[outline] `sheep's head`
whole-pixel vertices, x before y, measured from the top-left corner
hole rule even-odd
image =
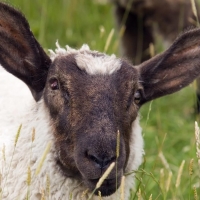
[[[44,99],[51,116],[55,130],[56,146],[58,153],[60,165],[67,176],[71,176],[83,179],[87,187],[93,190],[97,182],[107,168],[112,162],[116,162],[117,133],[120,134],[119,156],[117,159],[117,179],[115,170],[113,170],[101,188],[102,195],[108,195],[112,193],[116,190],[116,186],[115,179],[119,187],[120,181],[127,163],[129,154],[131,124],[136,119],[138,111],[141,92],[140,89],[138,71],[126,62],[111,56],[89,50],[85,45],[81,50],[77,51],[70,50],[65,53],[59,53],[53,61],[48,73],[47,80],[44,92]]]
[[[55,139],[55,145],[58,155],[57,162],[65,175],[79,179],[92,191],[95,187],[97,182],[103,173],[112,162],[117,162],[117,172],[113,170],[99,189],[104,196],[112,194],[116,189],[116,179],[118,188],[128,161],[134,160],[134,156],[130,158],[129,156],[131,143],[130,136],[131,125],[135,120],[138,114],[138,110],[145,102],[177,91],[189,84],[200,74],[200,52],[199,48],[200,44],[200,29],[191,30],[185,33],[175,41],[173,45],[165,52],[136,67],[131,66],[130,64],[122,59],[118,59],[114,56],[109,56],[95,51],[91,51],[85,46],[79,50],[70,50],[66,51],[59,48],[56,53],[52,53],[51,59],[46,54],[34,37],[29,27],[28,23],[21,13],[10,7],[0,2],[0,63],[6,70],[25,82],[30,89],[36,101],[43,99],[51,117],[51,123],[54,131]],[[117,137],[119,132],[119,156],[116,155]]]

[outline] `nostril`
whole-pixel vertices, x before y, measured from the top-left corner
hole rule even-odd
[[[88,158],[98,164],[101,164],[101,159],[98,158],[92,155],[88,155]]]
[[[102,157],[102,158],[95,155],[87,154],[88,159],[92,161],[97,164],[98,164],[99,167],[103,169],[104,168],[108,166],[110,164],[116,160],[116,156],[110,157],[111,158],[107,158],[103,156]]]

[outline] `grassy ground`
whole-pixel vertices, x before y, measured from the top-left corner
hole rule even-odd
[[[193,85],[192,85],[178,93],[156,100],[145,105],[141,110],[141,120],[145,142],[145,150],[146,152],[144,165],[142,166],[137,174],[137,187],[132,193],[131,199],[139,199],[138,194],[140,192],[143,199],[150,199],[152,194],[152,199],[195,199],[193,187],[196,186],[198,198],[200,197],[200,190],[199,186],[200,182],[200,172],[197,165],[194,131],[194,123],[197,118],[194,114],[194,106],[195,98]],[[32,1],[22,0],[7,1],[21,10],[26,16],[30,22],[31,28],[41,44],[47,49],[54,49],[57,38],[61,46],[68,44],[73,47],[79,47],[84,43],[90,44],[91,49],[102,51],[105,50],[106,41],[112,29],[116,30],[112,14],[112,6],[109,4],[100,4],[93,0],[36,0]],[[115,30],[114,36],[111,40],[107,53],[114,53],[118,54],[118,37]],[[185,160],[180,185],[176,187],[176,183],[179,172],[179,168],[184,159]],[[189,162],[194,158],[193,170],[193,174],[189,175]],[[171,182],[168,190],[167,181],[172,171]]]

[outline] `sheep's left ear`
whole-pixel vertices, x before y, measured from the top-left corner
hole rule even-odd
[[[48,69],[51,63],[51,61],[39,44],[36,40],[31,31],[28,23],[24,16],[20,12],[9,6],[3,3],[0,3],[0,64],[9,72],[20,79],[25,82],[30,89],[36,101],[40,99],[45,85]]]
[[[156,98],[169,94],[173,93],[179,90],[188,85],[200,75],[200,29],[194,29],[186,32],[179,37],[172,45],[168,50],[161,54],[141,64],[138,68],[140,76],[140,81],[143,87],[144,93],[144,99],[142,99],[141,104]]]

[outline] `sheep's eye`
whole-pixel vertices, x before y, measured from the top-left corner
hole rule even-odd
[[[59,88],[59,84],[57,79],[55,78],[51,78],[49,81],[51,89],[54,90],[58,90]]]
[[[141,95],[140,91],[136,91],[134,95],[134,102],[137,104],[139,104],[141,99]]]

